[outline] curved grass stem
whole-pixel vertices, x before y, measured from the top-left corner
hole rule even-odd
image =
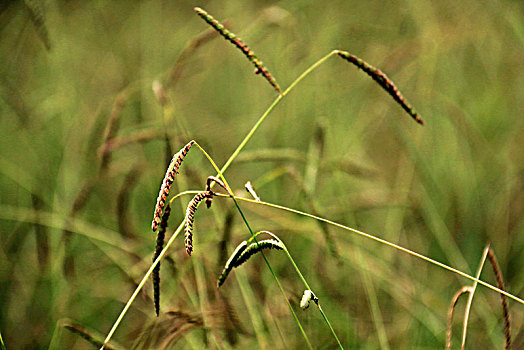
[[[303,283],[307,290],[311,290],[311,288],[302,274],[300,270],[292,257],[289,252],[286,245],[275,235],[271,234],[272,233],[265,231],[269,233],[275,238],[283,244],[285,248],[284,250],[287,256]],[[317,307],[329,329],[336,340],[340,349],[344,349],[344,348],[334,330],[329,320],[323,310],[319,302],[317,301],[316,303]]]
[[[443,263],[437,261],[426,256],[411,250],[372,235],[346,226],[330,220],[307,213],[298,210],[275,204],[267,202],[253,200],[248,198],[239,197],[235,197],[235,199],[259,205],[262,205],[286,211],[327,223],[327,224],[346,230],[388,246],[423,260],[466,278],[501,294],[518,302],[524,306],[524,300],[516,296],[479,279],[454,268]],[[216,195],[225,197],[226,196],[218,194]]]
[[[242,150],[262,123],[273,110],[286,95],[291,92],[296,85],[319,66],[332,56],[337,54],[339,50],[334,50],[325,56],[320,59],[312,65],[306,70],[294,81],[291,84],[284,92],[277,97],[274,101],[262,115],[241,142],[220,170],[223,174],[226,171],[234,160]]]

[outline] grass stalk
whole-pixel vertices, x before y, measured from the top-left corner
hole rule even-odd
[[[524,305],[524,300],[514,295],[492,285],[443,263],[439,262],[424,255],[385,240],[370,234],[354,229],[333,221],[307,213],[287,207],[263,201],[258,201],[247,198],[239,197],[234,197],[235,199],[269,207],[286,211],[314,219],[357,234],[366,238],[370,239],[398,250],[423,260],[475,282],[476,282],[490,289],[516,301],[523,305]],[[217,194],[218,196],[229,197],[224,195]]]
[[[476,289],[478,283],[475,281],[471,287],[468,298],[465,310],[463,325],[462,342],[461,349],[465,349],[466,340],[467,334],[467,329],[469,318],[473,297],[475,293]],[[486,260],[487,255],[490,248],[489,243],[484,250],[481,259],[475,278],[479,279],[484,265]]]
[[[367,270],[361,270],[360,273],[363,280],[365,286],[373,320],[377,332],[377,336],[379,341],[380,349],[386,350],[390,350],[388,339],[382,315],[380,308],[379,303],[373,282]],[[357,255],[360,259],[364,259],[362,257],[361,251],[357,251]]]

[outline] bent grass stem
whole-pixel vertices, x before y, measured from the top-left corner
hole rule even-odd
[[[474,295],[477,287],[478,282],[476,280],[471,287],[466,306],[465,310],[463,323],[462,342],[461,349],[465,349],[466,340],[467,334],[467,330],[470,312]],[[488,251],[491,248],[489,243],[484,250],[481,259],[475,278],[479,280],[484,265],[487,257]]]
[[[524,305],[524,300],[516,296],[479,279],[438,261],[416,252],[367,233],[349,227],[327,219],[304,212],[284,206],[262,201],[258,201],[247,198],[239,197],[234,197],[236,199],[255,204],[279,209],[324,222],[333,226],[346,230],[388,246],[428,262],[473,281],[516,301],[523,305]],[[230,197],[219,194],[217,194],[217,196]]]

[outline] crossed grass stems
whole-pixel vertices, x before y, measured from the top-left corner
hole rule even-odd
[[[394,248],[469,279],[474,282],[473,287],[465,287],[458,291],[453,300],[449,312],[451,321],[453,309],[460,295],[470,293],[464,322],[463,345],[472,296],[478,283],[501,294],[505,317],[506,346],[508,349],[509,329],[509,318],[505,296],[524,304],[524,300],[506,292],[496,272],[499,288],[495,287],[479,279],[480,267],[476,277],[472,276],[425,256],[367,233],[343,225],[321,217],[275,204],[262,201],[258,198],[252,199],[234,196],[224,174],[263,122],[284,97],[291,92],[298,83],[332,56],[337,55],[361,69],[391,95],[396,102],[418,123],[422,125],[423,121],[418,114],[402,95],[396,86],[383,72],[357,57],[345,51],[334,50],[317,61],[292,82],[286,90],[282,91],[276,80],[254,53],[243,41],[201,8],[195,8],[196,13],[201,17],[222,36],[239,48],[242,52],[255,67],[255,74],[261,74],[279,95],[260,117],[220,170],[215,162],[197,142],[191,141],[174,156],[166,172],[156,204],[152,227],[154,232],[159,225],[157,245],[152,264],[130,298],[103,342],[101,349],[106,347],[131,305],[149,277],[153,274],[154,283],[155,309],[158,316],[159,308],[159,275],[160,261],[184,227],[186,251],[191,255],[192,247],[192,229],[196,208],[203,199],[209,207],[214,196],[225,197],[232,199],[251,236],[249,240],[241,243],[226,264],[223,273],[218,280],[219,287],[234,267],[239,267],[242,253],[252,246],[251,254],[261,253],[293,316],[308,347],[313,348],[279,281],[262,248],[272,247],[284,251],[306,288],[300,306],[306,308],[310,300],[314,301],[338,345],[343,350],[342,345],[315,295],[282,241],[275,235],[267,231],[254,233],[238,203],[239,200],[270,207],[301,215],[357,234]],[[217,172],[216,177],[209,177],[205,191],[185,191],[174,195],[166,205],[166,201],[169,194],[169,188],[178,172],[183,159],[193,145],[197,146]],[[177,198],[186,194],[196,194],[188,207],[185,220],[180,223],[164,247],[164,240],[171,203]],[[227,194],[214,193],[211,188],[216,182],[226,190]],[[269,234],[274,239],[258,241],[257,236],[262,233]],[[450,347],[451,331],[448,331],[447,343]],[[241,262],[248,259],[250,255]]]

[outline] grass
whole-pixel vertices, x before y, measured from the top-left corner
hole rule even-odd
[[[175,150],[194,138],[222,169],[246,219],[254,231],[265,230],[277,233],[312,288],[344,348],[443,348],[446,342],[447,314],[452,295],[465,284],[464,278],[340,228],[325,225],[298,212],[323,218],[407,248],[473,277],[486,243],[495,251],[507,291],[521,300],[524,287],[522,151],[524,125],[519,108],[524,98],[520,60],[524,27],[519,5],[512,2],[479,3],[474,1],[429,3],[333,2],[329,7],[310,1],[281,2],[274,6],[252,2],[229,2],[226,6],[150,2],[142,4],[115,2],[45,3],[44,21],[17,1],[0,7],[0,126],[0,224],[2,235],[0,246],[0,331],[7,348],[88,348],[87,336],[100,342],[139,285],[144,287],[135,297],[112,338],[124,348],[187,348],[304,347],[305,340],[259,255],[233,271],[219,291],[215,283],[227,256],[248,232],[231,199],[216,198],[210,211],[200,208],[196,216],[194,251],[191,259],[185,254],[182,241],[171,234],[184,217],[188,197],[173,199],[168,238],[174,239],[162,256],[160,318],[155,317],[151,281],[143,278],[148,270],[156,241],[149,225],[161,178]],[[305,287],[284,253],[271,251],[266,256],[314,349],[337,344],[320,314],[297,307]],[[505,340],[499,293],[478,286],[471,306],[467,335],[468,347],[502,348]],[[229,43],[211,33],[193,10],[198,5],[219,19],[227,19],[227,26],[257,53],[280,86],[293,88],[280,95],[249,67],[249,62]],[[332,53],[335,48],[353,53],[385,71],[424,119],[424,127],[417,126],[379,86]],[[190,151],[170,194],[201,190],[206,178],[217,173],[203,155]],[[508,299],[513,347],[520,348],[524,342],[522,304]],[[297,211],[274,209],[258,202],[246,203],[243,186],[249,179],[263,202]],[[65,318],[71,319],[77,333],[62,330]],[[479,279],[494,286],[498,281],[489,273]],[[90,191],[80,209],[78,204],[85,187]],[[453,344],[460,343],[461,332],[454,332]]]

